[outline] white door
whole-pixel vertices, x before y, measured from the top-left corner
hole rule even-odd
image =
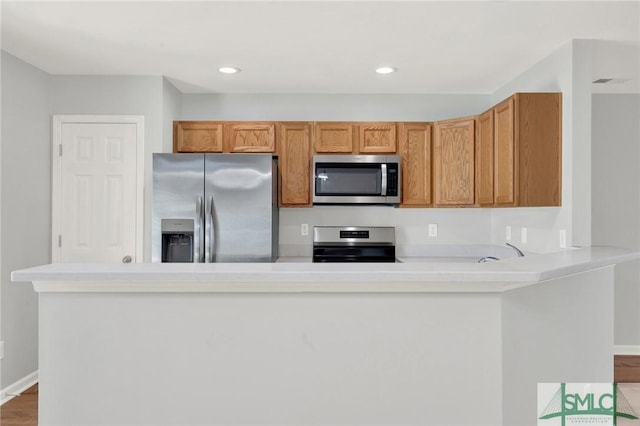
[[[141,261],[141,233],[142,199],[141,172],[139,168],[141,152],[141,120],[123,118],[119,120],[108,117],[69,117],[54,117],[54,136],[53,245],[53,262],[130,262]]]

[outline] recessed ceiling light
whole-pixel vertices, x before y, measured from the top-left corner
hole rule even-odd
[[[376,73],[381,74],[389,74],[397,71],[397,69],[392,67],[387,66],[383,66],[376,69]]]
[[[240,68],[236,67],[229,66],[219,67],[218,71],[225,74],[233,74],[237,73],[241,71]]]

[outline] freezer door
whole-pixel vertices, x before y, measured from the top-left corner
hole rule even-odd
[[[193,262],[204,262],[204,154],[153,154],[153,207],[152,230],[152,262],[162,262],[162,221],[173,220],[193,222]]]
[[[275,255],[273,247],[274,238],[272,227],[276,227],[273,206],[277,201],[274,197],[274,185],[273,160],[271,155],[259,154],[206,154],[205,159],[205,189],[206,223],[205,232],[206,250],[205,259],[210,262],[272,262]]]

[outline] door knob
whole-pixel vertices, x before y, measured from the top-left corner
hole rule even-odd
[[[128,255],[127,255],[123,257],[122,262],[123,263],[131,263],[132,261],[132,257]]]

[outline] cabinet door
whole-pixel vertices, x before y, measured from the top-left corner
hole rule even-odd
[[[402,184],[402,206],[423,206],[431,204],[431,134],[432,126],[427,123],[398,123],[398,136],[399,152],[401,156]]]
[[[562,181],[562,93],[517,93],[516,98],[516,119],[517,151],[516,156],[518,160],[517,175],[518,206],[561,206]]]
[[[223,152],[223,123],[206,121],[176,121],[174,124],[174,152],[180,153],[181,152]]]
[[[310,187],[311,139],[310,135],[312,126],[308,123],[284,123],[277,123],[277,141],[279,157],[279,185],[280,193],[279,202],[281,206],[311,206]]]
[[[384,153],[396,153],[396,123],[391,123],[378,122],[374,123],[359,123],[359,153],[383,154]]]
[[[494,112],[493,109],[480,115],[477,120],[476,125],[476,164],[476,199],[478,204],[483,205],[490,205],[494,203]]]
[[[494,109],[495,130],[494,145],[494,196],[495,204],[502,205],[514,205],[516,201],[515,186],[515,153],[516,145],[514,129],[514,98],[511,97],[497,105]]]
[[[475,123],[474,119],[465,118],[438,122],[434,125],[435,134],[434,143],[434,202],[438,205],[474,205],[474,157]]]
[[[315,152],[320,153],[353,153],[353,139],[354,127],[352,123],[336,122],[319,122],[314,125]]]
[[[270,153],[275,152],[275,125],[271,122],[232,122],[226,124],[225,132],[226,136],[225,152],[250,153]]]

